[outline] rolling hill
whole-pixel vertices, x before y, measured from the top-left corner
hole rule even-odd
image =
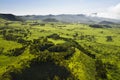
[[[21,19],[16,16],[12,14],[0,14],[0,18],[3,19],[13,21],[20,21]]]
[[[70,22],[75,23],[85,23],[90,24],[97,23],[97,24],[103,21],[115,23],[119,23],[120,21],[120,20],[111,19],[99,17],[96,17],[88,16],[84,14],[75,14],[77,15],[73,14],[75,15],[71,14],[67,14],[53,15],[49,14],[51,15],[33,15],[19,16],[21,18],[25,20],[42,20],[50,18],[55,19],[62,22],[67,22],[72,23]]]
[[[49,14],[51,15],[30,15],[18,16],[11,14],[0,14],[0,18],[3,19],[13,21],[29,20],[41,20],[47,22],[45,21],[50,22],[61,22],[74,23],[78,23],[93,24],[107,24],[105,25],[110,24],[119,24],[120,20],[112,19],[104,18],[100,17],[96,17],[88,16],[84,14],[75,14],[77,15],[73,14],[75,15],[71,14],[67,14],[53,15]]]

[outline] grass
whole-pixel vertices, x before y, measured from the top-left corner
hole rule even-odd
[[[62,44],[66,42],[63,40],[55,40],[51,38],[49,38],[48,41],[50,41],[54,43],[55,44]]]
[[[95,68],[94,63],[95,65],[94,61],[95,60],[93,60],[89,57],[85,55],[83,54],[85,53],[83,53],[77,49],[76,50],[76,51],[73,56],[73,58],[72,56],[70,60],[68,60],[67,64],[68,62],[68,66],[73,74],[78,78],[76,79],[88,80],[86,79],[90,80],[94,80],[95,78]],[[89,64],[89,68],[88,66]],[[94,74],[91,74],[92,73]]]
[[[91,53],[92,53],[96,56],[95,59],[92,58],[88,55],[87,55],[75,47],[75,53],[68,59],[61,61],[61,65],[65,67],[66,67],[66,69],[70,71],[72,75],[74,75],[76,79],[87,80],[95,80],[96,70],[95,60],[100,59],[103,63],[104,64],[108,66],[109,65],[113,65],[108,67],[110,67],[111,68],[106,67],[108,80],[116,80],[120,78],[120,72],[119,74],[120,68],[120,54],[119,56],[120,50],[120,29],[119,27],[105,28],[92,28],[88,26],[90,25],[84,24],[80,24],[74,23],[70,24],[60,23],[43,23],[46,25],[44,26],[37,25],[33,26],[28,25],[35,22],[31,21],[27,21],[26,24],[27,25],[21,25],[22,22],[14,21],[12,23],[7,26],[6,30],[16,29],[21,30],[19,29],[24,30],[23,33],[27,33],[28,34],[26,38],[22,36],[22,39],[28,40],[32,40],[30,41],[33,42],[33,39],[37,39],[41,37],[45,37],[55,33],[59,35],[60,37],[74,40],[75,41],[87,51],[87,50]],[[37,57],[39,56],[37,55],[30,54],[29,49],[30,45],[26,47],[25,51],[20,55],[18,56],[8,56],[3,53],[7,53],[10,50],[23,47],[23,44],[19,43],[16,41],[9,41],[4,39],[2,34],[0,34],[0,48],[4,48],[4,50],[0,55],[0,74],[4,74],[7,70],[6,68],[9,66],[13,65],[16,69],[21,69],[25,67],[21,66],[24,64],[30,66],[26,63]],[[54,43],[56,45],[65,43],[66,41],[62,39],[57,39],[57,40],[50,38],[48,38],[48,41],[50,41]],[[1,21],[0,28],[5,26],[4,22],[9,22],[1,19],[0,20]],[[106,36],[112,36],[112,41],[108,42]],[[11,34],[18,35],[23,35],[23,34],[19,32],[20,33],[13,32]],[[28,33],[27,32],[28,29],[31,33],[31,35]],[[80,39],[81,36],[85,37],[82,39]],[[24,63],[24,59],[27,62],[25,63]],[[53,53],[55,52],[51,52],[49,54]],[[40,20],[39,23],[42,23]],[[11,33],[6,32],[9,34]],[[20,64],[17,63],[21,62],[20,63]],[[31,68],[34,69],[34,68],[35,67]],[[50,25],[53,24],[55,25]],[[93,37],[94,35],[94,39]]]
[[[16,43],[18,42],[11,41],[7,41],[1,38],[0,39],[0,48],[4,48],[4,52],[8,52],[7,51],[15,48],[19,48],[22,47],[22,44]]]

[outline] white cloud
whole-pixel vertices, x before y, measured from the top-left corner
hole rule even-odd
[[[120,3],[118,4],[117,5],[112,7],[111,10],[113,13],[120,15]]]
[[[120,3],[107,9],[106,11],[98,13],[98,15],[96,16],[108,18],[120,19]]]

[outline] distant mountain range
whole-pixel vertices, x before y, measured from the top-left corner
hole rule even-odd
[[[111,24],[115,24],[112,20],[111,22],[109,21],[102,21],[98,23],[100,24],[104,24],[108,25]],[[116,21],[116,23],[117,23],[117,22]],[[119,22],[118,21],[118,23],[119,23]]]
[[[97,17],[88,16],[84,14],[79,14],[75,15],[69,14],[62,14],[60,15],[33,15],[19,16],[21,18],[25,20],[40,20],[51,19],[49,18],[54,19],[55,19],[62,22],[70,22],[85,23],[91,24],[95,23],[99,23],[102,24],[100,23],[104,24],[108,24],[111,23],[109,24],[113,23],[111,24],[116,23],[120,23],[120,20],[112,19],[107,18]]]
[[[97,17],[88,16],[84,14],[76,14],[78,15],[68,14],[54,15],[29,15],[21,16],[17,16],[10,14],[0,14],[0,18],[1,18],[5,19],[14,21],[18,20],[16,21],[21,20],[41,20],[49,22],[59,22],[57,21],[64,22],[72,23],[70,22],[75,23],[79,23],[94,24],[119,24],[120,22],[120,20],[112,19],[107,18]]]
[[[18,17],[12,14],[0,14],[0,18],[7,20],[14,21],[19,21],[22,20]]]

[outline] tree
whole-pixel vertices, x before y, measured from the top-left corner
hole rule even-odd
[[[11,53],[7,55],[11,56],[17,56],[21,55],[24,51],[25,50],[25,46],[21,47],[23,48],[16,48],[8,51]]]
[[[50,51],[53,52],[63,52],[67,51],[67,47],[63,45],[55,45],[47,49]]]
[[[112,36],[106,36],[107,40],[105,41],[109,42],[113,41]]]
[[[96,67],[96,73],[97,71],[96,80],[102,79],[100,80],[104,80],[103,79],[107,80],[107,72],[105,66],[105,64],[103,64],[102,60],[97,59],[95,63]]]
[[[0,48],[0,54],[2,54],[4,50],[4,48]]]
[[[55,33],[56,34],[53,34],[49,36],[47,36],[48,38],[59,39],[60,39],[60,36],[59,35]]]

